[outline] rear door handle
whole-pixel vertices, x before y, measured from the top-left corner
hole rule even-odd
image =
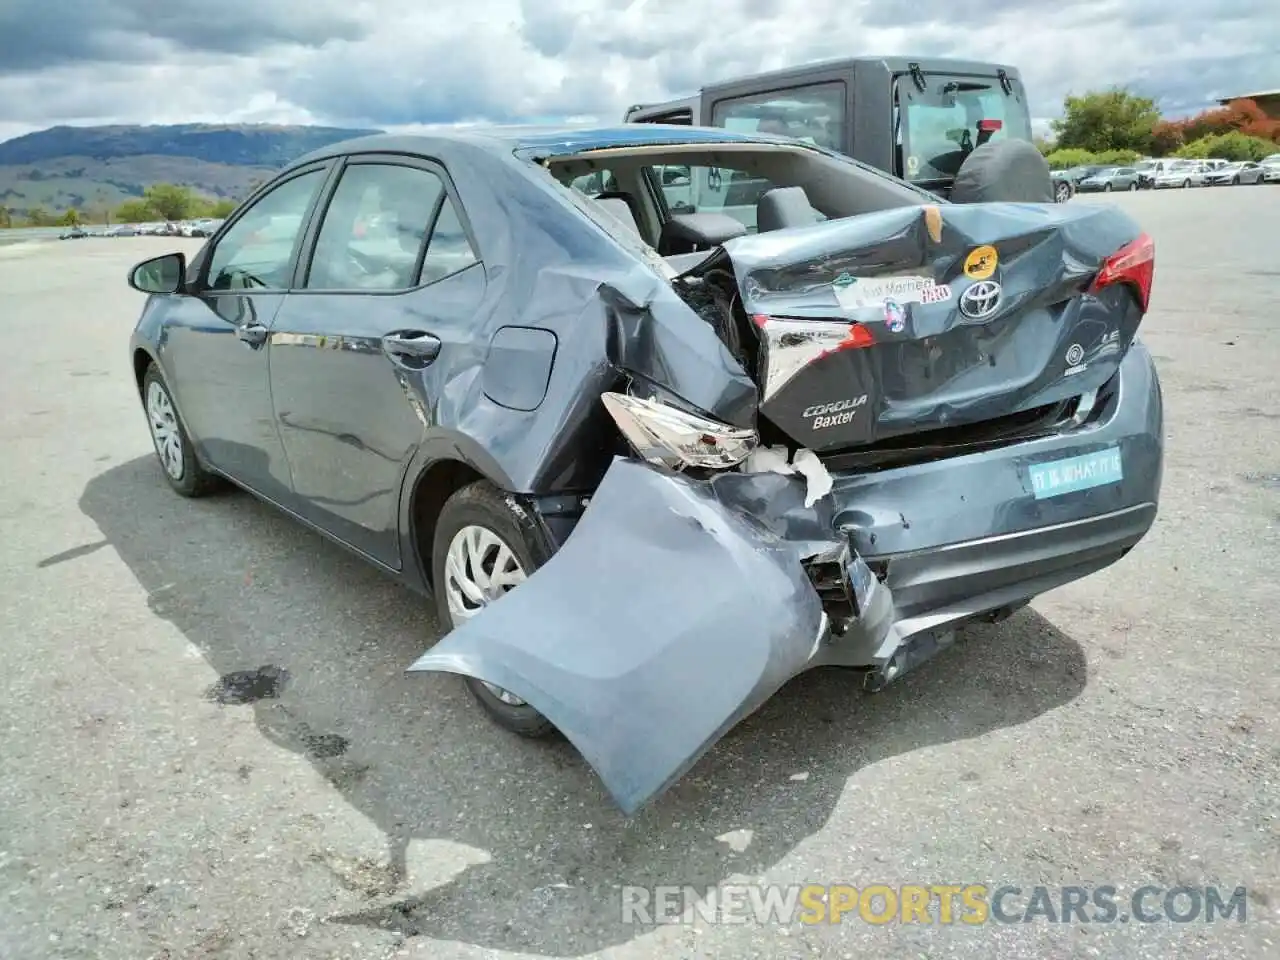
[[[394,331],[384,336],[381,341],[384,354],[395,364],[406,369],[419,370],[424,368],[436,359],[442,346],[441,340],[428,332],[417,330]]]
[[[266,327],[260,324],[253,322],[236,326],[236,337],[255,349],[267,341],[268,331]]]

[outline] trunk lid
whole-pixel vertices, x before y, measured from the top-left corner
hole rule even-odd
[[[1137,224],[1116,208],[1011,203],[943,205],[903,208],[738,238],[691,273],[703,272],[726,256],[732,263],[743,307],[758,333],[757,379],[761,414],[798,445],[823,453],[874,444],[878,441],[998,419],[1074,398],[1112,378],[1141,321],[1144,307],[1124,283],[1091,288],[1106,260],[1141,234]]]

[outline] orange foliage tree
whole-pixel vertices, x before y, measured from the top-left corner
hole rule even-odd
[[[1234,132],[1280,143],[1280,121],[1270,119],[1252,99],[1236,99],[1221,107],[1207,110],[1183,120],[1160,122],[1153,131],[1153,145],[1164,153],[1171,152],[1183,144],[1211,136],[1219,136]]]

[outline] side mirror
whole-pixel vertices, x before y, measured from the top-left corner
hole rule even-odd
[[[186,259],[184,254],[179,252],[167,254],[144,261],[133,267],[128,276],[129,287],[147,294],[173,294],[181,292],[185,288]]]

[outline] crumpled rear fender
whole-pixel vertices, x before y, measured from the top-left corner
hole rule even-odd
[[[814,658],[828,623],[820,601],[803,568],[799,549],[744,513],[720,503],[711,486],[634,460],[615,458],[570,538],[529,580],[450,633],[411,666],[410,671],[446,671],[485,680],[516,694],[549,719],[590,763],[624,813],[631,814],[682,776],[724,733],[759,706]]]

